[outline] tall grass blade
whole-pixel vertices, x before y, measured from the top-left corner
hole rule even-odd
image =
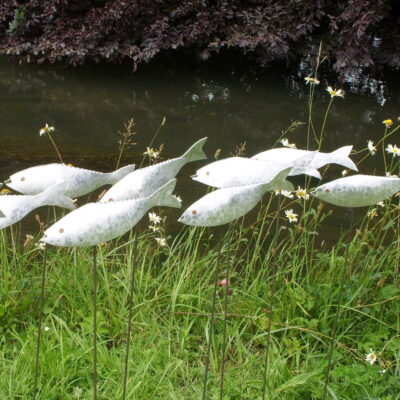
[[[216,261],[216,265],[214,277],[214,284],[212,300],[211,315],[211,319],[209,329],[207,352],[205,363],[204,377],[203,386],[202,396],[202,400],[206,399],[207,386],[208,380],[209,367],[211,350],[212,344],[212,340],[213,330],[215,322],[216,304],[216,299],[218,283],[218,280],[221,268],[220,267],[220,263],[223,246],[224,241],[222,239],[221,241]]]
[[[269,317],[267,329],[267,338],[265,358],[264,367],[262,389],[262,399],[266,400],[266,396],[267,382],[269,366],[269,353],[271,338],[271,331],[272,319],[275,295],[276,290],[277,286],[277,271],[275,265],[277,250],[273,256],[271,264],[272,266],[272,277],[271,275],[272,282],[271,293],[269,305],[268,310],[268,315]],[[274,241],[277,246],[278,243],[279,230],[280,226],[279,219],[281,204],[281,196],[280,192],[278,196],[278,201],[276,219],[276,229]]]
[[[38,326],[37,335],[36,349],[35,354],[35,362],[34,379],[33,400],[36,400],[39,369],[39,361],[41,338],[42,324],[44,304],[45,300],[44,298],[45,294],[46,272],[47,264],[47,247],[44,248],[42,267],[41,291],[40,296],[40,305]]]
[[[126,388],[128,372],[128,363],[129,357],[130,341],[132,321],[133,304],[134,286],[135,276],[136,270],[137,248],[137,234],[134,238],[133,248],[133,252],[131,272],[130,291],[129,299],[128,304],[128,321],[126,341],[126,349],[124,369],[123,386],[123,392],[122,399],[125,400],[126,398]]]

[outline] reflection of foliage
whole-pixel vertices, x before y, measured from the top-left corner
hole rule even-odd
[[[73,0],[67,1],[44,0],[40,2],[27,0],[24,11],[15,1],[4,2],[0,6],[0,33],[0,40],[5,42],[0,52],[13,55],[26,61],[66,61],[72,64],[79,64],[88,59],[113,61],[129,58],[137,65],[150,60],[161,51],[187,47],[195,48],[203,60],[224,49],[235,49],[247,56],[255,57],[263,65],[274,59],[291,59],[318,51],[319,41],[323,41],[325,54],[335,61],[335,70],[344,70],[360,66],[367,67],[384,64],[394,67],[400,67],[400,30],[398,22],[400,10],[392,0],[357,0],[333,2],[329,0],[307,1],[290,0],[214,1],[209,0],[167,1],[163,0],[151,1],[138,0],[133,2],[124,0],[104,1]],[[19,29],[11,29],[15,22]]]
[[[19,6],[21,7],[15,9],[14,14],[14,19],[10,22],[9,27],[7,31],[7,33],[11,33],[17,29],[20,24],[24,21],[25,17],[25,6]]]

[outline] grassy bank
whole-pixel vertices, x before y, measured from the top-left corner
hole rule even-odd
[[[129,365],[128,398],[147,399],[199,399],[201,394],[213,283],[219,248],[222,244],[219,280],[226,278],[226,269],[229,261],[231,268],[225,383],[225,399],[260,399],[270,306],[272,301],[271,349],[268,376],[268,399],[321,399],[328,358],[329,340],[339,293],[343,293],[329,388],[331,399],[399,399],[400,315],[398,216],[399,206],[387,204],[378,210],[378,216],[359,221],[331,247],[317,239],[320,226],[329,222],[329,210],[310,200],[284,198],[279,218],[279,236],[276,235],[276,209],[267,202],[259,210],[258,218],[251,224],[232,224],[221,233],[208,229],[184,229],[163,248],[155,240],[161,233],[147,230],[138,234],[134,302],[134,320]],[[48,268],[40,360],[39,399],[90,399],[92,387],[92,249],[49,249],[47,250]],[[32,395],[36,333],[38,317],[43,251],[34,247],[35,240],[14,252],[9,231],[1,232],[0,351],[0,399],[27,399]],[[121,398],[130,272],[134,249],[132,237],[98,247],[99,290],[98,295],[98,349],[99,399]],[[218,398],[221,365],[223,296],[225,288],[220,286],[217,299],[217,314],[210,367],[209,398]],[[298,211],[299,219],[296,224],[288,222],[283,211],[289,207]],[[371,366],[364,358],[371,348],[377,355],[377,362]]]

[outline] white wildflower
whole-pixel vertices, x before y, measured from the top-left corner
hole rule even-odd
[[[279,195],[280,194],[284,196],[285,197],[292,199],[294,197],[291,193],[290,191],[282,190],[274,190],[275,195]]]
[[[148,214],[150,222],[152,222],[154,224],[159,224],[161,221],[161,217],[154,213],[151,212]]]
[[[374,145],[373,141],[369,140],[368,141],[368,149],[371,154],[371,155],[375,155],[377,150],[376,146]]]
[[[299,199],[302,198],[306,200],[308,200],[310,196],[309,193],[308,195],[306,189],[299,188],[301,187],[299,186],[298,185],[298,189],[295,191],[296,195]]]
[[[156,242],[162,247],[164,247],[168,244],[167,243],[165,238],[161,238],[157,237],[159,238],[155,238]]]
[[[331,97],[331,98],[336,97],[340,97],[344,98],[344,91],[341,89],[334,89],[330,86],[325,90],[327,90]]]
[[[285,210],[286,217],[287,217],[290,223],[295,222],[297,222],[297,218],[298,214],[295,214],[293,211],[293,209],[287,209],[289,210]]]
[[[385,150],[389,153],[393,154],[394,155],[400,156],[400,150],[397,146],[397,145],[392,146],[394,145],[389,144]]]
[[[46,123],[44,127],[40,129],[39,134],[41,136],[47,133],[48,135],[51,131],[52,133],[55,129],[55,127],[54,126],[50,126]]]
[[[304,79],[306,82],[306,84],[315,85],[321,84],[320,83],[320,81],[316,78],[312,77],[308,76],[310,77],[305,77]]]
[[[365,361],[369,362],[372,365],[376,362],[377,358],[377,357],[373,350],[371,349],[370,348],[370,353],[366,354]]]
[[[159,156],[159,152],[154,150],[155,149],[147,147],[147,150],[142,154],[149,156],[149,158],[153,159],[157,159]]]
[[[296,148],[296,146],[293,142],[292,144],[290,143],[289,142],[287,138],[284,138],[280,140],[281,144],[286,147],[294,149]]]

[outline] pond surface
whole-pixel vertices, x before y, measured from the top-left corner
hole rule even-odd
[[[226,67],[194,71],[184,68],[174,72],[151,67],[133,74],[128,66],[93,65],[71,69],[55,66],[16,65],[3,58],[0,62],[0,119],[1,123],[0,180],[5,180],[11,174],[26,167],[51,162],[57,162],[57,158],[47,138],[39,136],[39,129],[47,123],[56,127],[55,138],[65,161],[77,166],[107,171],[114,169],[118,155],[118,134],[127,120],[134,117],[137,144],[125,153],[123,163],[138,163],[165,115],[166,122],[154,142],[153,147],[164,144],[163,158],[179,157],[194,141],[205,136],[209,137],[205,150],[211,161],[216,150],[221,149],[221,158],[230,156],[240,144],[246,142],[245,154],[249,156],[273,146],[280,135],[293,121],[308,121],[308,89],[303,78],[309,74],[304,67],[294,71],[276,68],[257,73],[245,73]],[[394,72],[377,79],[362,74],[350,76],[340,83],[333,78],[320,77],[321,83],[316,89],[314,109],[315,125],[319,130],[330,98],[325,89],[328,84],[346,91],[345,99],[336,98],[329,114],[322,150],[328,152],[344,145],[353,144],[356,151],[365,148],[368,139],[377,141],[384,132],[382,121],[390,117],[395,121],[400,114],[400,81]],[[197,182],[192,182],[189,177],[203,162],[186,165],[179,177],[178,192],[184,200],[184,208],[205,193],[205,187]],[[360,172],[384,174],[382,161],[379,155],[362,164]],[[305,124],[288,135],[289,140],[300,148],[305,146],[307,128]],[[334,232],[346,220],[349,210],[337,210],[330,220]],[[328,180],[340,177],[341,167],[331,166],[325,176]],[[400,144],[400,138],[396,135],[388,142]],[[305,181],[301,179],[292,181],[297,185]],[[356,162],[364,153],[353,157]]]

